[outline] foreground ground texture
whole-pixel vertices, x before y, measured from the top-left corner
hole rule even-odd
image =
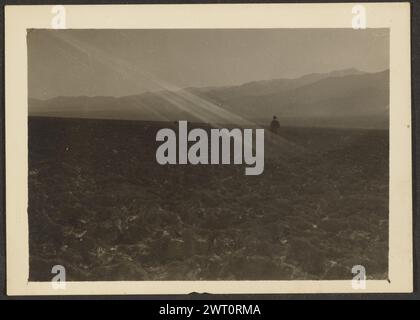
[[[51,266],[58,264],[65,266],[68,280],[237,280],[352,279],[352,265],[365,265],[368,278],[386,279],[388,266],[388,131],[299,128],[282,128],[280,136],[291,144],[270,144],[270,137],[266,137],[265,172],[259,176],[245,176],[243,165],[193,166],[187,165],[159,166],[155,159],[157,129],[171,124],[147,122],[41,118],[29,118],[29,193],[30,279],[34,281],[51,280]],[[290,152],[296,146],[304,152]]]

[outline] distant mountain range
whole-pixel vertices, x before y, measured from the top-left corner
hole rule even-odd
[[[208,87],[200,88],[192,87],[179,90],[165,90],[121,97],[94,96],[58,97],[47,100],[29,99],[29,115],[36,116],[144,120],[185,120],[197,122],[224,123],[245,125],[249,122],[253,124],[268,124],[273,115],[277,116],[282,124],[302,126],[320,126],[366,128],[388,128],[389,108],[389,71],[367,73],[352,68],[329,73],[311,74],[293,79],[279,79],[249,82],[238,86]]]

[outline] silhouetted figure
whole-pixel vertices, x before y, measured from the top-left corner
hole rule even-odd
[[[278,121],[276,116],[273,116],[273,120],[271,122],[270,127],[270,131],[274,133],[275,134],[277,134],[279,130],[280,126],[280,125],[279,121]]]

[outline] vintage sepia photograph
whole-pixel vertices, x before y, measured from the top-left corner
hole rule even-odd
[[[32,283],[85,283],[105,282],[125,283],[187,281],[195,284],[252,281],[303,282],[341,281],[351,289],[366,289],[366,282],[378,281],[385,286],[394,279],[391,269],[391,225],[400,214],[401,223],[409,222],[411,194],[396,204],[392,189],[396,165],[409,168],[392,157],[391,145],[405,147],[404,138],[393,138],[407,124],[392,128],[393,118],[400,107],[402,115],[409,106],[398,102],[391,89],[400,81],[406,80],[403,67],[399,79],[391,61],[391,27],[377,25],[366,28],[361,18],[352,24],[352,6],[347,6],[349,14],[348,27],[247,27],[180,27],[126,28],[53,26],[63,20],[53,20],[52,28],[35,26],[25,29],[27,87],[25,91],[26,111],[26,151],[27,282]],[[403,253],[411,255],[411,246],[404,241]],[[60,6],[52,16],[56,17],[64,7]],[[412,276],[405,272],[399,275],[408,279]],[[404,178],[410,191],[412,183]]]
[[[361,30],[343,29],[211,30],[28,30],[28,70],[29,206],[30,280],[47,281],[51,279],[51,266],[66,266],[68,280],[240,280],[353,279],[352,266],[363,265],[372,279],[387,279],[388,266],[389,32],[384,29]],[[264,144],[263,170],[254,175],[244,175],[245,163],[211,163],[197,150],[199,163],[157,162],[156,153],[161,144],[156,137],[159,129],[170,128],[176,134],[174,158],[181,157],[177,144],[182,144],[179,121],[187,121],[187,131],[201,127],[207,134],[216,129],[264,129],[264,136],[249,152],[256,152]],[[242,157],[232,145],[243,137],[228,134],[217,138],[228,142],[228,157]],[[190,136],[185,144],[193,148]]]

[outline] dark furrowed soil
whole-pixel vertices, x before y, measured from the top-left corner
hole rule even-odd
[[[48,281],[52,279],[51,268],[58,263],[66,268],[68,281],[125,280],[245,280],[352,279],[351,267],[363,264],[370,279],[386,279],[388,266],[388,131],[299,128],[284,128],[279,132],[282,138],[302,148],[305,152],[294,153],[274,143],[266,135],[265,170],[261,176],[245,176],[245,165],[158,165],[154,154],[159,144],[155,141],[156,131],[173,123],[45,118],[29,118],[29,190],[30,280],[35,281]]]

